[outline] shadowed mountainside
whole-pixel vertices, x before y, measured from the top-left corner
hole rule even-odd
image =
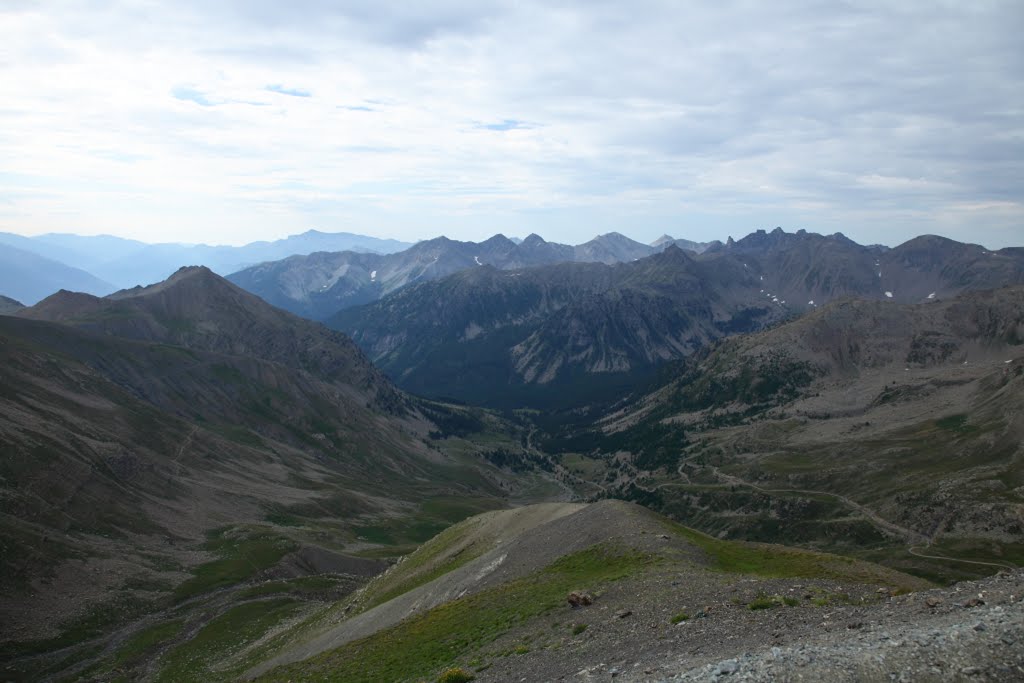
[[[237,608],[247,582],[271,578],[301,581],[306,574],[332,571],[349,577],[327,581],[328,593],[352,589],[379,564],[351,556],[351,552],[419,542],[468,514],[503,505],[505,497],[533,486],[545,477],[499,470],[483,456],[498,447],[511,458],[520,449],[508,426],[478,411],[432,404],[407,397],[392,386],[345,336],[278,310],[202,268],[188,268],[159,285],[120,292],[105,299],[62,292],[14,317],[0,316],[0,471],[4,504],[1,516],[3,659],[21,662],[4,674],[36,679],[58,659],[85,657],[97,646],[117,646],[104,635],[126,620],[188,604],[202,595],[220,610]],[[484,447],[466,440],[476,432],[486,432]],[[202,624],[203,615],[181,608],[191,623]],[[223,593],[241,584],[241,592]]]
[[[777,539],[855,553],[931,577],[962,578],[992,570],[984,562],[1010,566],[1024,562],[1022,495],[1024,488],[1024,287],[967,293],[953,300],[906,305],[866,301],[842,301],[768,331],[728,339],[665,372],[661,388],[624,402],[595,428],[581,419],[543,444],[550,452],[561,452],[563,462],[587,463],[590,476],[607,494],[629,497],[706,531],[738,538]],[[922,559],[928,554],[982,561],[980,565]]]
[[[706,265],[677,248],[671,247],[647,259],[611,266],[600,264],[565,264],[510,271],[480,268],[401,290],[373,304],[340,312],[327,323],[349,334],[400,386],[417,393],[452,397],[488,405],[522,398],[524,385],[536,398],[549,383],[592,388],[602,381],[614,391],[622,377],[665,360],[684,356],[728,332],[758,328],[783,318],[787,311],[761,299],[757,279],[735,262]]]
[[[778,229],[770,233],[759,231],[739,241],[713,246],[699,255],[670,246],[655,256],[612,266],[569,264],[506,271],[481,268],[401,289],[374,303],[341,311],[327,323],[348,333],[403,388],[426,395],[447,396],[487,405],[542,407],[538,386],[553,383],[572,386],[570,393],[592,401],[638,385],[663,361],[682,358],[721,337],[760,329],[811,312],[831,301],[851,297],[896,304],[934,301],[968,291],[1024,282],[1024,260],[1013,250],[992,251],[927,235],[893,249],[860,246],[841,235],[789,234]]]

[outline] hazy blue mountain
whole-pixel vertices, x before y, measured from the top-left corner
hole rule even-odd
[[[115,286],[96,277],[88,272],[16,247],[5,245],[0,247],[0,292],[29,306],[62,289],[85,292],[97,295],[104,295],[116,290]]]
[[[650,244],[653,247],[664,249],[672,243],[682,249],[693,251],[697,253],[702,253],[712,246],[721,243],[716,240],[711,242],[697,242],[686,239],[678,239],[666,234],[665,234]]]
[[[657,252],[657,248],[636,241],[616,232],[611,232],[597,237],[574,248],[574,260],[580,262],[599,262],[608,264],[631,261],[649,256]]]
[[[348,307],[369,303],[412,283],[435,280],[460,271],[488,265],[503,270],[507,270],[570,262],[607,263],[629,262],[656,253],[659,249],[637,242],[617,233],[609,233],[577,246],[548,242],[535,233],[517,242],[499,234],[481,242],[463,242],[441,237],[422,242],[404,251],[381,256],[352,253],[319,253],[266,263],[229,275],[230,280],[279,307],[312,319],[323,320]]]
[[[308,254],[318,251],[348,251],[379,253],[387,253],[408,248],[409,243],[343,232],[331,233],[310,230],[304,233],[273,241],[259,241],[236,247],[169,243],[151,244],[108,235],[88,236],[58,233],[51,233],[29,238],[0,232],[0,244],[16,247],[65,264],[88,271],[97,277],[120,287],[129,287],[161,281],[185,265],[203,265],[220,274],[226,274],[266,261],[278,260],[297,254]]]
[[[108,235],[87,236],[64,233],[49,233],[29,238],[33,246],[27,248],[43,255],[86,270],[102,269],[104,265],[113,261],[130,257],[147,246],[145,242]]]

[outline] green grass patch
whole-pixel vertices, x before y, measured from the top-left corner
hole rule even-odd
[[[437,683],[467,683],[471,681],[475,678],[471,673],[460,667],[445,670],[437,679]]]
[[[972,434],[980,431],[979,427],[972,425],[967,422],[967,415],[963,414],[958,414],[939,419],[935,421],[936,426],[944,430],[959,434]]]
[[[848,605],[859,604],[847,594],[835,592],[824,592],[811,599],[812,604],[819,607],[824,607],[838,605]]]
[[[432,538],[449,526],[448,522],[431,519],[417,518],[406,518],[386,520],[374,525],[359,526],[354,528],[360,540],[383,545],[397,545],[413,543],[422,543]]]
[[[307,597],[332,591],[344,585],[349,585],[350,581],[336,577],[328,576],[309,576],[286,580],[271,581],[242,590],[238,594],[239,599],[246,599],[284,593]]]
[[[480,513],[500,508],[504,506],[500,500],[492,498],[450,497],[434,497],[421,504],[421,511],[424,515],[455,523]]]
[[[574,625],[571,630],[573,635],[578,635],[586,631],[589,625],[580,623]]]
[[[689,620],[690,616],[687,612],[680,612],[672,617],[670,621],[673,624],[678,624],[683,622]]]
[[[762,593],[745,605],[747,609],[770,609],[774,607],[780,607],[784,605],[787,607],[795,607],[800,604],[800,600],[792,596],[770,595],[766,595]]]
[[[269,681],[307,680],[377,683],[381,681],[403,681],[431,676],[497,639],[514,627],[532,618],[565,606],[565,594],[581,585],[591,586],[627,577],[656,560],[652,557],[608,546],[596,546],[587,550],[564,557],[539,572],[480,593],[453,601],[411,618],[371,636],[303,661],[276,669],[262,679]]]
[[[842,556],[768,544],[721,540],[664,519],[663,524],[676,534],[685,538],[699,547],[710,557],[712,569],[723,572],[748,574],[779,578],[823,578],[861,583],[872,583],[910,590],[915,590],[928,587],[927,582],[884,567]]]
[[[301,603],[285,598],[249,603],[232,608],[203,627],[194,637],[171,650],[163,659],[164,664],[155,680],[163,682],[176,683],[191,681],[235,680],[252,662],[245,661],[231,667],[222,666],[228,657],[262,636],[281,621],[291,616],[301,607]]]
[[[780,606],[783,602],[776,596],[759,595],[746,606],[750,610],[758,610],[769,609]]]
[[[121,668],[140,658],[158,646],[176,637],[182,630],[185,621],[179,619],[167,622],[158,623],[140,631],[130,638],[115,654],[112,665],[116,669]]]
[[[248,579],[259,572],[277,563],[284,555],[297,549],[297,544],[265,529],[256,528],[228,533],[222,530],[214,533],[204,548],[218,554],[221,558],[193,569],[194,576],[181,584],[174,590],[174,600],[179,602],[216,589],[235,585]]]

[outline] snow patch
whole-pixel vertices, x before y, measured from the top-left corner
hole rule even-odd
[[[813,300],[809,300],[811,301],[808,301],[808,305],[812,305],[811,306],[815,305],[814,301]]]
[[[893,298],[893,293],[890,291],[886,291],[884,295],[888,298]]]
[[[370,278],[371,280],[375,280],[377,273],[376,269],[370,272]]]
[[[481,266],[485,264],[482,264],[478,256],[474,256],[474,261],[475,259],[476,264]]]
[[[936,292],[932,292],[926,297],[929,299],[934,299],[936,295]]]

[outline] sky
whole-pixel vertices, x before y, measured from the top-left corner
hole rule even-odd
[[[578,243],[613,230],[648,243],[664,233],[695,240],[738,238],[760,227],[844,234],[862,243],[896,244],[926,232],[997,248],[1024,244],[1024,2],[944,1],[701,2],[630,0],[467,1],[185,0],[3,0],[0,4],[0,230],[28,235],[49,232],[116,235],[145,240],[237,244],[314,230],[352,232],[411,241],[442,235],[476,241],[496,233]]]

